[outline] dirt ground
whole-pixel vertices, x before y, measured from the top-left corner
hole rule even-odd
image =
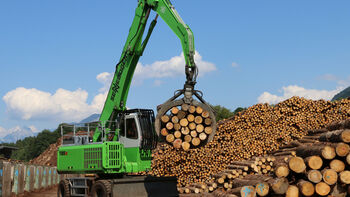
[[[25,197],[57,197],[57,186],[52,188],[51,189],[39,192],[35,192],[28,194],[25,195]]]

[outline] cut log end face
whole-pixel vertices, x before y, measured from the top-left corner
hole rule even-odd
[[[307,181],[302,181],[299,183],[299,187],[301,192],[304,196],[311,196],[315,193],[315,189],[313,184]]]
[[[330,164],[330,168],[334,170],[338,173],[344,171],[345,167],[344,161],[343,163],[341,160],[335,159],[331,161]]]
[[[256,192],[254,187],[250,186],[245,186],[241,188],[241,192],[239,193],[241,193],[241,197],[254,197],[256,196]]]
[[[299,197],[299,191],[298,187],[294,185],[290,185],[287,190],[286,193],[286,197]]]
[[[293,171],[297,173],[301,173],[305,171],[306,167],[306,166],[303,159],[300,157],[292,157],[289,161],[289,168]]]
[[[350,130],[346,129],[348,130],[344,130],[341,135],[341,137],[343,141],[344,142],[349,143],[350,141]]]
[[[277,178],[277,179],[273,181],[272,186],[272,190],[277,194],[285,194],[289,186],[289,183],[287,179],[285,178]]]
[[[277,166],[275,172],[276,176],[280,178],[281,177],[287,177],[289,174],[289,168],[287,166],[283,165],[279,166]]]
[[[340,173],[340,179],[342,183],[346,184],[350,184],[350,171],[344,171]]]
[[[318,183],[322,181],[322,173],[320,171],[316,170],[311,170],[307,173],[308,179],[308,180],[314,183]]]
[[[323,182],[319,182],[321,183],[317,183],[315,187],[316,193],[321,196],[325,196],[328,195],[331,189],[329,185]]]
[[[269,192],[269,187],[268,183],[267,183],[263,182],[265,183],[258,183],[255,188],[256,191],[259,196],[267,196]]]
[[[322,151],[322,154],[323,158],[330,160],[334,158],[336,156],[335,149],[333,147],[329,146],[325,146]]]
[[[337,171],[335,171],[331,169],[326,169],[324,170],[323,171],[323,178],[324,182],[328,184],[329,185],[333,185],[337,182],[338,176],[336,172]]]
[[[350,150],[350,146],[348,144],[342,143],[338,143],[336,147],[336,154],[341,157],[343,157],[347,156],[348,153],[349,155]]]
[[[321,157],[317,156],[313,156],[309,157],[305,160],[307,161],[307,165],[312,169],[317,170],[321,168],[323,164],[323,161]]]

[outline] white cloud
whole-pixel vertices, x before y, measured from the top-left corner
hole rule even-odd
[[[235,68],[238,68],[239,66],[239,64],[235,62],[232,62],[231,66]]]
[[[144,65],[142,63],[138,63],[135,72],[133,81],[137,84],[141,84],[143,80],[148,79],[154,79],[167,78],[185,75],[185,62],[183,52],[180,56],[176,56],[164,61],[157,61],[149,65],[148,64]],[[204,61],[201,55],[197,51],[194,58],[199,71],[199,76],[204,76],[205,74],[216,70],[216,66],[212,63]]]
[[[58,122],[72,122],[79,121],[94,113],[101,113],[111,82],[112,82],[114,73],[103,72],[96,76],[97,81],[102,84],[98,94],[93,98],[91,103],[87,102],[88,96],[88,92],[82,89],[78,89],[73,91],[62,89],[63,88],[57,89],[55,93],[46,92],[34,88],[28,89],[29,88],[19,87],[6,93],[2,98],[6,104],[8,113],[12,118],[22,120],[54,120]],[[157,61],[149,65],[143,65],[139,63],[134,76],[134,81],[139,82],[150,78],[155,79],[154,84],[156,86],[160,86],[163,82],[160,78],[180,76],[185,74],[185,63],[183,55],[179,55],[165,61]],[[209,62],[203,61],[199,53],[196,53],[195,60],[199,69],[199,76],[202,76],[207,73],[216,70],[215,64]],[[0,133],[3,131],[0,127]]]
[[[282,95],[275,95],[268,92],[265,92],[258,97],[258,102],[260,103],[264,103],[275,104],[282,101],[292,97],[295,96],[303,97],[309,99],[316,100],[323,99],[328,100],[332,99],[332,97],[343,89],[342,87],[339,87],[333,90],[328,90],[306,89],[302,87],[295,85],[291,85],[286,87],[282,87]]]
[[[7,93],[3,98],[6,104],[8,113],[13,117],[17,119],[30,120],[40,119],[41,120],[48,120],[67,121],[71,122],[74,121],[78,121],[94,113],[100,112],[99,106],[99,99],[95,98],[91,104],[86,103],[88,94],[85,90],[78,89],[74,91],[65,90],[60,88],[53,94],[35,89],[36,88],[28,89],[20,87]]]
[[[2,138],[7,135],[7,130],[5,128],[1,127],[0,128],[0,138]]]

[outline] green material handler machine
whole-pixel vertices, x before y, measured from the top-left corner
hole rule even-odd
[[[169,0],[139,0],[131,27],[119,62],[116,66],[115,74],[108,93],[103,110],[98,121],[81,125],[62,125],[62,145],[58,148],[57,163],[57,169],[60,174],[95,174],[94,178],[89,177],[69,178],[61,181],[58,188],[58,196],[176,196],[176,177],[126,176],[126,174],[151,170],[152,150],[156,148],[160,129],[160,117],[170,110],[173,106],[178,106],[184,103],[201,107],[210,113],[210,118],[215,121],[214,111],[204,100],[200,91],[194,89],[198,72],[194,59],[195,50],[193,33],[181,18]],[[152,109],[126,109],[126,101],[134,72],[139,59],[145,49],[157,21],[159,15],[180,39],[186,64],[184,68],[186,76],[186,80],[183,89],[176,91],[175,95],[157,108],[158,112],[156,118]],[[142,42],[145,29],[151,10],[157,13],[155,18],[151,23],[147,34]],[[215,132],[216,123],[211,124]]]

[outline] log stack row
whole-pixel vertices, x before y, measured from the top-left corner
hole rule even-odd
[[[175,148],[178,149],[182,149],[186,151],[191,148],[195,148],[206,143],[209,137],[212,133],[212,120],[208,111],[199,106],[190,105],[186,104],[182,104],[181,107],[176,106],[170,109],[169,112],[162,116],[161,117],[161,129],[160,133],[164,140]]]
[[[293,97],[274,106],[263,104],[259,104],[249,107],[248,109],[229,119],[224,120],[218,123],[218,128],[212,141],[201,147],[185,151],[182,149],[177,149],[167,143],[161,144],[154,150],[153,154],[152,171],[149,173],[156,176],[177,176],[178,180],[179,186],[185,186],[194,183],[203,183],[209,180],[212,175],[220,172],[226,170],[228,165],[234,165],[234,161],[247,160],[255,156],[262,156],[274,151],[285,145],[306,135],[308,130],[313,129],[320,129],[332,122],[346,119],[350,117],[350,100],[344,100],[332,102],[323,100],[315,101],[297,97]],[[315,139],[305,139],[305,141],[312,141]],[[282,156],[288,153],[277,153]]]
[[[273,164],[273,170],[266,174],[258,173],[253,174],[252,171],[246,177],[232,178],[231,164],[227,169],[213,176],[210,184],[215,183],[217,186],[210,195],[217,196],[241,196],[245,197],[252,196],[271,196],[275,195],[292,197],[305,196],[350,196],[350,119],[329,125],[326,129],[318,129],[310,131],[310,135],[306,136],[299,140],[294,141],[282,147],[277,151],[272,152],[271,155],[258,159],[246,161],[234,162],[242,166],[248,166],[252,169],[257,160],[263,161],[268,157]],[[186,190],[186,187],[178,189],[180,193],[195,193],[206,192],[210,194],[211,190],[197,187],[197,190]]]

